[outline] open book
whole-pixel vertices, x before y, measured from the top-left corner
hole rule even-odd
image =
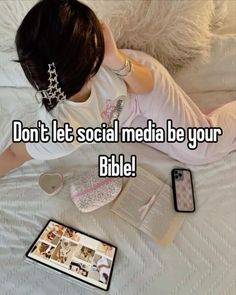
[[[113,206],[111,210],[129,223],[150,236],[160,245],[165,246],[172,242],[183,223],[185,214],[177,213],[174,209],[171,187],[142,168],[138,166],[137,176],[129,181]]]

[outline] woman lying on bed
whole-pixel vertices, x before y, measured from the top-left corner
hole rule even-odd
[[[164,67],[156,60],[145,53],[132,50],[122,51],[118,49],[111,32],[107,25],[99,21],[91,9],[75,0],[42,0],[31,9],[24,19],[18,30],[16,37],[16,45],[20,63],[27,78],[37,91],[37,96],[40,100],[40,106],[35,119],[43,121],[50,129],[52,119],[57,119],[59,126],[63,126],[67,121],[75,131],[78,127],[99,127],[103,121],[111,124],[113,118],[118,118],[121,126],[146,126],[147,119],[152,119],[158,127],[166,128],[166,120],[171,119],[175,127],[183,127],[186,131],[188,127],[220,127],[224,131],[217,143],[201,142],[195,150],[188,149],[186,142],[178,143],[156,143],[150,144],[155,148],[182,162],[192,164],[203,164],[218,160],[236,148],[236,102],[229,103],[208,115],[203,114],[186,93],[177,85]],[[0,177],[18,166],[31,159],[48,160],[66,156],[78,148],[78,142],[64,143],[57,143],[50,141],[46,143],[14,143],[0,155]]]

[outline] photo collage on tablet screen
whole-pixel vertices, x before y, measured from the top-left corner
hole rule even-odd
[[[113,260],[115,252],[115,248],[110,245],[106,244],[84,235],[64,226],[51,221],[41,235],[39,239],[33,247],[31,251],[31,256],[47,264],[57,268],[74,276],[92,283],[99,285],[107,285],[109,280]]]

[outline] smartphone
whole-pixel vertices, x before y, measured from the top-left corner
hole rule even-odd
[[[115,246],[77,230],[54,220],[49,220],[48,222],[27,252],[25,256],[27,262],[30,262],[43,267],[46,271],[53,270],[60,274],[63,274],[65,279],[72,279],[85,286],[89,286],[93,288],[98,288],[108,292],[110,284],[117,248]]]
[[[177,168],[171,171],[172,180],[172,184],[174,201],[174,206],[176,211],[178,212],[191,213],[195,211],[195,204],[193,187],[192,176],[191,172],[189,169]]]

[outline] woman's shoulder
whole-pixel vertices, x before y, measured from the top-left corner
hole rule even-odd
[[[117,76],[112,70],[105,66],[101,66],[99,70],[95,76],[95,80],[106,80],[116,82],[118,78]]]
[[[108,68],[104,66],[101,66],[98,72],[93,79],[93,84],[96,89],[97,94],[100,96],[104,96],[111,98],[115,98],[114,99],[121,95],[126,96],[127,96],[127,87],[124,81],[116,75],[113,71]]]

